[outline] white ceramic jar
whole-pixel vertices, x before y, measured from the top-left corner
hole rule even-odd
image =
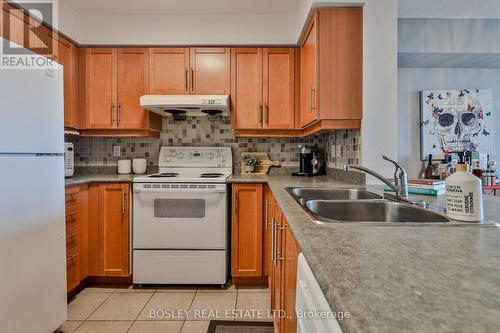
[[[118,160],[118,174],[130,174],[131,172],[131,160],[129,159],[124,159],[122,160]]]
[[[147,162],[146,158],[134,158],[132,161],[132,169],[134,174],[142,174],[146,173],[147,167]]]

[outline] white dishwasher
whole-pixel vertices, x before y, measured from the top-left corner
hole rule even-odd
[[[297,325],[297,333],[343,333],[336,319],[330,316],[326,319],[321,319],[318,314],[332,314],[332,311],[311,269],[302,253],[298,257],[297,292],[296,297]]]

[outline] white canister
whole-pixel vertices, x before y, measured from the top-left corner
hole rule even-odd
[[[131,160],[127,159],[123,159],[125,160],[118,160],[118,174],[130,174],[131,172]]]
[[[146,158],[134,158],[132,161],[132,165],[133,173],[136,174],[142,174],[146,173],[147,166],[147,162]]]

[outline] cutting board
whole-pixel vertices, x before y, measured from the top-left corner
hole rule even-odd
[[[255,171],[251,174],[267,174],[269,170],[270,167],[273,166],[279,167],[280,165],[280,161],[271,161],[267,153],[253,152],[249,153],[242,153],[242,157],[246,155],[248,155],[260,158],[260,165],[255,166]],[[241,173],[245,175],[246,166],[242,159],[241,166]]]

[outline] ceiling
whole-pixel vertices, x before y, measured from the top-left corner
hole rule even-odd
[[[63,0],[79,14],[85,14],[96,15],[103,14],[107,15],[111,14],[126,15],[147,15],[156,14],[163,15],[167,14],[194,15],[295,15],[301,0],[143,0],[139,1],[129,0]]]

